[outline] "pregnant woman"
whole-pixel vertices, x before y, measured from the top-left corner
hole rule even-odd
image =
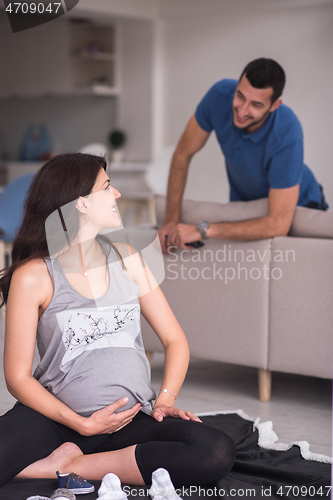
[[[112,471],[124,483],[138,485],[151,484],[152,472],[159,468],[167,469],[175,486],[208,485],[220,480],[232,467],[235,456],[235,444],[225,433],[201,423],[199,417],[175,407],[175,401],[185,377],[189,361],[188,345],[184,334],[153,276],[136,250],[122,243],[113,244],[99,232],[108,228],[117,228],[121,223],[116,212],[116,201],[121,194],[110,185],[104,158],[77,153],[56,156],[45,164],[37,174],[28,194],[22,225],[13,244],[11,267],[2,272],[0,288],[3,305],[7,303],[4,365],[6,382],[9,391],[18,401],[13,408],[0,418],[0,486],[13,478],[56,478],[56,470],[65,473],[72,471],[86,478],[99,480]],[[140,313],[150,323],[163,345],[165,352],[165,365],[163,382],[157,398],[150,385],[150,371],[140,332]],[[41,361],[33,373],[32,368],[36,339]]]

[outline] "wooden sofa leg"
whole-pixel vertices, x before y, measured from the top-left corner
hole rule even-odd
[[[259,391],[259,397],[260,401],[265,402],[266,402],[270,401],[271,397],[271,372],[268,370],[259,369],[258,371]]]
[[[146,356],[149,362],[150,366],[152,366],[153,354],[155,353],[152,351],[145,351]]]

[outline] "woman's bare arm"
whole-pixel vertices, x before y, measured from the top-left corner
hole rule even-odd
[[[6,325],[4,359],[5,379],[9,392],[23,404],[37,411],[47,417],[75,430],[83,435],[90,435],[115,432],[128,423],[140,408],[139,404],[129,410],[115,414],[115,410],[126,404],[127,401],[120,400],[94,413],[91,417],[87,418],[80,416],[46,390],[32,375],[32,366],[35,347],[38,318],[46,303],[50,302],[50,291],[52,298],[53,290],[52,282],[44,262],[36,259],[27,263],[16,270],[13,275],[10,287],[6,315]]]
[[[190,355],[188,343],[185,335],[170,307],[162,291],[158,285],[152,273],[137,253],[132,252],[132,256],[124,261],[127,268],[127,273],[131,279],[137,283],[140,288],[141,292],[139,299],[140,301],[141,313],[151,326],[161,341],[165,351],[164,375],[161,389],[166,389],[170,392],[163,392],[158,395],[154,409],[162,408],[160,413],[152,414],[159,421],[163,419],[163,416],[172,416],[200,421],[195,415],[189,412],[185,412],[174,407],[175,400],[184,381],[188,367]],[[165,412],[165,408],[170,408],[171,411]]]

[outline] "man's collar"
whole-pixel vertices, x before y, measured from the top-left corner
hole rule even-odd
[[[271,112],[261,127],[254,132],[249,134],[245,133],[241,133],[242,138],[247,139],[245,140],[250,140],[254,143],[258,143],[264,139],[270,128],[272,123],[274,112]]]

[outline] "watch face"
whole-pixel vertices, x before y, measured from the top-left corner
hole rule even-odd
[[[199,232],[200,232],[202,239],[208,239],[206,233],[207,230],[210,226],[209,222],[205,221],[201,221],[197,226]]]
[[[205,230],[207,230],[209,228],[210,224],[206,221],[203,221],[199,223],[198,226],[199,227]]]

